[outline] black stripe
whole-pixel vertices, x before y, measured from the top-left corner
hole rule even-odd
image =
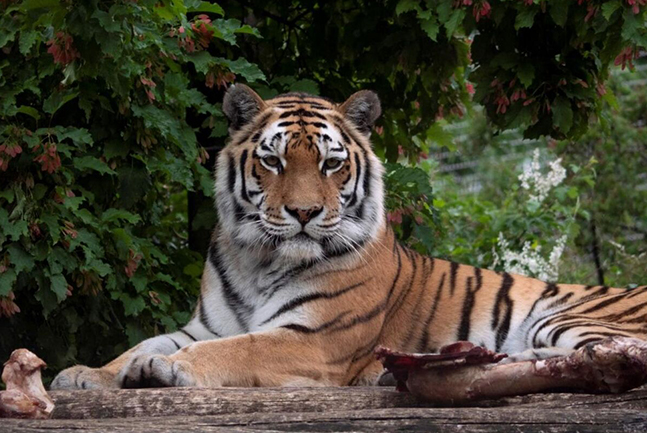
[[[251,140],[253,143],[257,143],[260,139],[262,135],[263,131],[261,130],[262,131],[258,131],[252,136]]]
[[[315,293],[293,299],[281,307],[270,317],[262,322],[259,326],[261,326],[275,319],[281,315],[309,302],[320,299],[333,299],[351,291],[354,289],[364,285],[368,280],[349,286],[335,292],[329,293]]]
[[[253,176],[256,180],[260,182],[261,178],[256,169],[256,164],[252,165],[252,178]]]
[[[245,303],[235,291],[226,275],[225,269],[215,245],[212,245],[209,249],[209,260],[217,272],[221,282],[222,290],[223,295],[227,304],[234,314],[238,323],[245,333],[248,332],[248,325],[246,321],[246,316],[249,317],[253,309]]]
[[[587,344],[599,341],[603,339],[602,337],[592,337],[581,341],[577,343],[574,347],[575,350],[579,349]]]
[[[247,159],[248,153],[248,149],[244,149],[241,155],[240,164],[241,189],[241,195],[244,201],[251,203],[251,201],[248,196],[246,188],[245,171],[245,164]]]
[[[550,310],[557,307],[565,304],[570,298],[574,296],[574,292],[570,292],[561,297],[550,304],[546,307],[546,310]]]
[[[363,196],[364,198],[370,196],[370,187],[371,167],[370,162],[366,156],[364,156],[365,170],[363,182],[363,189],[364,187]]]
[[[292,330],[301,333],[311,334],[320,332],[329,328],[333,326],[340,321],[351,312],[346,311],[341,313],[333,319],[318,326],[319,327],[311,328],[305,326],[297,324],[288,324],[281,327]]]
[[[315,261],[307,261],[298,265],[283,272],[279,277],[275,279],[269,284],[259,290],[259,294],[260,294],[269,298],[273,296],[280,288],[284,286],[286,281],[291,278],[295,277],[314,266],[317,262]],[[268,274],[267,277],[276,274],[281,270],[275,270]],[[277,226],[282,226],[281,224],[271,223]]]
[[[199,320],[206,330],[220,338],[220,335],[212,329],[209,323],[208,317],[206,309],[202,292],[201,291],[199,299]]]
[[[262,193],[262,191],[258,190],[250,190],[247,192],[250,197],[253,197]]]
[[[360,359],[373,353],[376,346],[382,334],[379,333],[374,337],[366,344],[358,348],[354,348],[350,347],[351,352],[337,358],[330,360],[325,363],[328,365],[338,365],[347,363],[349,360],[352,363]]]
[[[303,109],[303,108],[299,108],[301,109],[291,111],[287,111],[283,113],[278,118],[282,119],[293,116],[306,117],[315,117],[319,118],[323,120],[327,120],[326,117],[320,114],[313,111],[308,111]]]
[[[482,283],[482,276],[481,269],[475,267],[475,285],[472,291],[472,277],[468,277],[467,282],[467,288],[462,311],[461,321],[458,333],[458,341],[465,341],[469,340],[471,316],[475,302],[475,294],[481,289]]]
[[[402,265],[401,256],[399,249],[399,245],[396,238],[394,234],[392,234],[394,242],[392,249],[396,254],[397,258],[397,266],[395,275],[387,297],[387,302],[389,302],[400,276],[401,272]],[[393,230],[390,227],[389,230]]]
[[[437,309],[444,284],[446,276],[446,273],[443,273],[438,288],[437,288],[432,307],[431,306],[430,312],[425,322],[423,335],[421,341],[423,345],[419,350],[421,352],[429,350],[429,328],[437,310]]]
[[[418,326],[420,322],[420,309],[424,307],[426,303],[422,302],[423,298],[426,293],[425,287],[430,275],[434,269],[435,263],[434,258],[422,257],[422,273],[419,284],[419,293],[413,305],[413,309],[409,321],[409,329],[404,339],[401,340],[404,342],[403,348],[409,348],[411,340],[414,334],[419,328]],[[418,343],[414,346],[417,347]]]
[[[386,306],[386,300],[376,306],[366,314],[358,316],[356,316],[351,320],[339,326],[333,328],[328,332],[335,332],[344,331],[349,329],[357,325],[368,322],[373,319],[379,315],[385,310]]]
[[[233,195],[234,193],[235,187],[236,175],[235,162],[233,156],[230,154],[228,154],[228,187],[229,193]]]
[[[503,273],[502,285],[498,291],[495,303],[494,312],[492,319],[492,329],[497,331],[496,334],[496,348],[497,352],[502,346],[508,334],[510,325],[513,307],[513,303],[509,296],[509,291],[514,282],[514,278],[508,273]],[[503,309],[503,318],[500,317]]]
[[[345,144],[350,144],[351,142],[349,135],[346,133],[344,129],[339,123],[335,122],[334,124],[335,126],[338,130],[339,131]]]
[[[182,346],[172,338],[168,335],[165,335],[165,337],[172,341],[176,347],[176,350],[178,350],[182,348]]]
[[[535,300],[524,321],[525,322],[530,319],[531,316],[540,301],[555,296],[559,293],[559,289],[557,285],[553,283],[547,283],[547,284],[544,290],[541,294],[540,297]]]
[[[361,173],[361,166],[358,152],[354,154],[356,166],[356,176],[355,183],[352,195],[352,199],[348,206],[351,207],[357,202],[357,190],[360,179]]]
[[[408,280],[407,287],[401,291],[396,300],[391,306],[388,311],[386,317],[386,322],[389,322],[393,315],[395,315],[408,296],[412,289],[416,274],[417,270],[417,267],[413,251],[405,247],[401,247],[410,262],[412,269],[410,278]]]
[[[455,291],[457,272],[460,265],[459,264],[454,262],[450,262],[450,296],[453,296]]]
[[[190,333],[183,329],[181,329],[178,331],[184,334],[190,338],[191,340],[196,341],[198,340],[192,335]]]
[[[594,312],[611,305],[617,302],[621,301],[625,299],[622,293],[620,295],[614,298],[608,299],[597,304],[583,311],[576,313],[579,314],[584,314],[582,315],[588,314]]]

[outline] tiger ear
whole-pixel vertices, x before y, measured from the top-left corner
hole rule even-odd
[[[379,98],[375,92],[367,90],[363,90],[357,92],[352,95],[341,105],[339,109],[352,124],[361,132],[366,135],[370,135],[371,129],[381,113],[381,106]]]
[[[267,106],[259,95],[246,85],[242,84],[234,84],[228,89],[224,97],[222,108],[224,113],[230,121],[230,132],[238,130],[248,123],[262,110]]]

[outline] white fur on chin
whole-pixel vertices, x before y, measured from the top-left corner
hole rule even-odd
[[[287,260],[298,262],[306,260],[315,260],[323,256],[324,251],[319,243],[311,239],[287,239],[280,244],[277,249],[279,256]]]

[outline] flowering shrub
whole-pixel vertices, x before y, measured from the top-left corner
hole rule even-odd
[[[235,78],[253,81],[264,77],[258,67],[232,54],[240,34],[255,38],[258,32],[236,20],[222,18],[223,10],[215,4],[193,0],[88,2],[64,1],[11,1],[0,4],[0,299],[0,359],[6,358],[12,349],[22,346],[47,355],[48,364],[55,370],[76,362],[99,365],[146,336],[171,329],[188,320],[198,289],[203,257],[187,248],[187,190],[212,195],[211,172],[203,166],[209,156],[201,144],[226,135],[226,123],[219,104],[223,87]]]
[[[600,114],[604,104],[614,100],[603,85],[609,75],[609,68],[612,64],[632,67],[640,48],[647,48],[647,3],[643,0],[517,0],[442,0],[436,1],[400,0],[396,9],[397,14],[415,13],[421,26],[432,40],[440,42],[443,34],[458,44],[465,44],[464,55],[469,56],[474,68],[465,69],[470,81],[475,82],[474,100],[484,105],[490,120],[500,128],[523,127],[528,138],[549,135],[558,138],[581,136],[586,130],[589,120]]]
[[[530,196],[529,200],[539,204],[547,197],[551,189],[559,185],[566,177],[566,170],[561,164],[561,157],[549,163],[550,170],[546,173],[542,172],[539,159],[540,155],[539,149],[534,149],[532,161],[525,165],[523,171],[519,177],[521,183],[521,187],[529,192]]]
[[[515,251],[510,248],[509,243],[504,237],[503,233],[499,233],[497,244],[497,250],[493,251],[494,259],[493,268],[498,268],[499,266],[504,270],[509,273],[519,274],[537,278],[543,281],[552,282],[557,282],[559,274],[559,261],[564,250],[567,239],[566,235],[561,236],[556,240],[555,245],[546,260],[541,254],[541,246],[538,245],[533,248],[529,241],[524,242],[521,252]]]

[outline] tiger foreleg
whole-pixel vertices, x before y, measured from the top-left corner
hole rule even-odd
[[[343,371],[336,371],[326,364],[326,351],[320,346],[312,341],[305,341],[298,332],[285,329],[276,329],[268,332],[241,335],[224,339],[194,343],[168,356],[160,355],[142,356],[141,360],[127,365],[119,375],[127,387],[172,386],[219,387],[224,386],[251,387],[256,386],[293,386],[340,385],[343,377]]]
[[[158,355],[169,355],[195,341],[195,337],[183,330],[170,334],[162,335],[148,339],[127,351],[111,362],[101,368],[93,368],[81,365],[77,365],[64,370],[57,375],[50,386],[51,389],[82,389],[115,388],[123,387],[122,378],[118,374],[127,366],[142,361],[142,356]]]

